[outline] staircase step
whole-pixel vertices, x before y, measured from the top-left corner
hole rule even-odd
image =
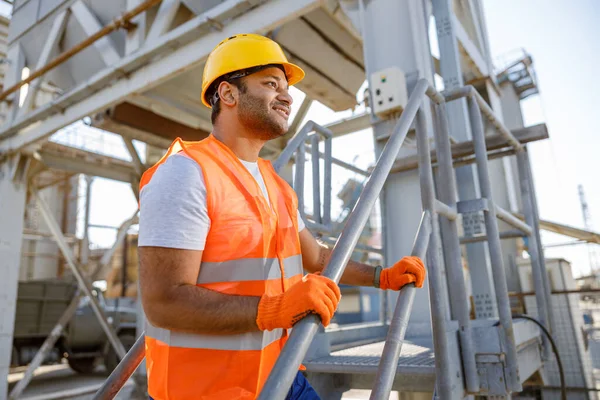
[[[345,349],[333,352],[330,355],[309,360],[303,363],[309,373],[330,374],[339,374],[354,375],[352,388],[370,389],[377,370],[385,341]],[[394,388],[396,390],[401,388],[408,391],[431,391],[435,382],[435,362],[432,343],[430,338],[420,339],[407,340],[403,345],[401,355],[399,359]]]

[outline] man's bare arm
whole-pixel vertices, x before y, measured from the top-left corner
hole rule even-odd
[[[299,234],[302,252],[303,268],[310,272],[315,272],[322,271],[329,261],[331,254],[331,250],[324,244],[318,242],[312,235],[308,229],[304,229]],[[356,262],[351,260],[347,265],[339,283],[358,286],[373,286],[375,272],[375,268],[369,265]]]
[[[140,265],[140,286],[144,310],[149,321],[155,326],[176,331],[210,334],[234,334],[255,331],[259,331],[256,322],[259,297],[228,295],[196,286],[197,278],[201,267],[202,251],[186,250],[157,247],[139,247]]]

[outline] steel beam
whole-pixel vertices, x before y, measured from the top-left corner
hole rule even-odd
[[[319,6],[319,0],[274,0],[247,11],[248,2],[244,0],[227,0],[199,16],[172,30],[152,43],[146,42],[143,48],[93,76],[83,83],[57,99],[29,113],[0,131],[0,137],[13,134],[37,120],[44,122],[18,135],[6,138],[0,142],[0,154],[14,152],[30,144],[44,139],[59,129],[77,120],[105,109],[124,100],[133,93],[145,91],[202,64],[212,49],[225,37],[237,34],[241,31],[248,32],[265,33]],[[211,32],[212,21],[225,21],[245,11],[244,14],[234,19],[235,23],[226,24],[221,32]],[[152,59],[165,51],[171,51],[168,57],[164,57],[148,63]],[[109,81],[114,81],[111,85],[103,88]]]
[[[479,77],[486,77],[490,75],[490,71],[487,64],[486,59],[482,55],[477,46],[473,42],[464,28],[456,16],[452,15],[455,30],[458,41],[468,57],[479,72]]]
[[[146,13],[142,13],[131,19],[132,24],[135,24],[126,32],[125,49],[125,56],[129,55],[141,48],[144,43],[146,32]],[[126,9],[131,10],[143,3],[143,0],[127,0],[127,5]]]
[[[91,208],[91,192],[93,180],[93,177],[85,175],[86,188],[85,203],[84,224],[83,233],[83,237],[81,245],[80,260],[83,265],[87,265],[89,261],[90,248],[89,235],[90,210]]]
[[[485,115],[488,120],[501,135],[505,138],[506,142],[513,146],[515,150],[523,150],[523,145],[514,136],[508,128],[504,124],[501,119],[497,117],[494,111],[472,85],[465,86],[444,92],[447,103],[456,100],[460,100],[465,97],[472,98],[476,101],[481,113]]]
[[[539,224],[541,229],[577,239],[581,241],[576,243],[594,243],[600,245],[600,233],[592,231],[582,229],[558,223],[545,220],[540,220]],[[516,213],[514,215],[524,222],[525,218],[522,214]]]
[[[181,3],[181,0],[163,0],[160,4],[159,8],[146,39],[148,41],[154,41],[162,35],[167,32],[171,25],[176,15],[178,9]]]
[[[338,137],[342,136],[363,130],[371,128],[371,122],[369,113],[364,113],[341,120],[331,124],[324,126],[333,132],[334,137]]]
[[[19,42],[10,47],[7,51],[6,57],[9,61],[3,84],[3,87],[10,87],[22,80],[22,71],[26,64],[25,55],[24,51]],[[10,124],[16,118],[19,108],[20,95],[21,91],[17,91],[6,98],[9,103],[9,108],[6,114],[6,120],[3,125]],[[0,132],[0,137],[2,136]]]
[[[60,145],[53,143],[45,144],[38,152],[40,161],[50,168],[58,170],[85,174],[130,183],[132,178],[136,176],[136,172],[131,163],[126,161],[82,150]]]
[[[98,128],[135,140],[163,149],[168,149],[171,144],[176,137],[180,137],[185,140],[202,140],[208,136],[208,132],[192,129],[186,126],[165,118],[145,109],[126,102],[118,105],[110,110],[110,114],[102,113],[96,114],[92,120],[92,126]]]
[[[510,304],[508,296],[508,291],[500,241],[499,231],[495,204],[492,200],[492,193],[482,117],[480,109],[475,98],[469,97],[468,103],[477,161],[477,166],[482,197],[488,199],[489,210],[484,213],[486,230],[488,237],[488,245],[495,289],[500,324],[507,341],[507,346],[505,350],[506,363],[505,372],[507,389],[512,392],[520,392],[522,389],[520,381]]]
[[[70,8],[73,15],[80,25],[88,38],[103,28],[92,10],[81,0],[79,0],[72,4]],[[116,64],[121,58],[113,43],[111,38],[108,35],[98,40],[93,44],[106,66],[111,66]]]
[[[456,213],[453,218],[440,218],[439,222],[440,226],[443,250],[446,264],[446,274],[449,287],[453,289],[449,291],[452,318],[459,323],[458,335],[460,343],[461,358],[465,380],[466,391],[470,393],[478,393],[480,389],[479,377],[477,371],[475,354],[469,310],[469,301],[465,284],[458,229]],[[440,166],[437,170],[437,192],[440,199],[446,206],[455,212],[459,209],[456,196],[456,182],[452,160],[451,147],[445,104],[440,104],[435,107],[436,124],[435,141],[436,152],[439,159]]]
[[[127,98],[128,102],[137,106],[153,112],[160,116],[180,123],[194,129],[200,129],[209,132],[213,129],[209,118],[207,119],[200,114],[188,109],[185,109],[168,98],[159,94],[155,93],[151,90],[143,94],[133,94]]]
[[[6,396],[8,384],[7,380],[11,359],[13,344],[13,336],[19,273],[26,198],[26,182],[12,180],[13,170],[17,167],[18,161],[16,156],[11,158],[6,162],[0,162],[0,271],[2,271],[2,278],[0,282],[0,397]]]
[[[127,149],[132,158],[132,164],[135,171],[140,178],[142,175],[146,168],[146,167],[141,160],[139,155],[134,145],[132,140],[126,137],[122,137],[122,138]]]
[[[549,138],[547,127],[545,124],[540,124],[529,127],[513,130],[512,133],[517,140],[521,143],[527,143],[547,139]],[[453,160],[457,160],[460,158],[473,157],[475,153],[473,141],[470,140],[452,144],[451,148]],[[402,172],[417,169],[418,165],[418,157],[415,155],[398,159],[395,163],[392,172]],[[489,136],[486,137],[486,147],[488,152],[504,149],[508,147],[505,137],[500,134]],[[433,163],[437,163],[437,155],[435,151],[431,151],[431,155]]]
[[[68,20],[69,10],[65,9],[56,16],[36,64],[35,70],[39,70],[47,64],[53,51],[58,45],[62,37]],[[33,108],[36,96],[42,81],[42,78],[37,78],[30,83],[28,87],[28,92],[23,104],[16,115],[21,116]]]
[[[457,216],[457,212],[456,209],[441,201],[436,199],[434,204],[434,208],[436,213],[442,215],[450,220],[456,220]]]
[[[52,234],[66,261],[77,281],[80,288],[90,299],[90,305],[96,316],[102,328],[119,358],[121,359],[125,356],[126,352],[122,344],[112,326],[108,323],[107,318],[98,302],[92,295],[90,284],[82,274],[75,262],[73,254],[67,244],[58,224],[46,202],[35,189],[30,188],[31,194],[36,200],[43,218]]]
[[[521,221],[510,213],[497,205],[495,205],[496,214],[497,218],[518,229],[528,236],[532,234],[533,227]]]
[[[448,328],[448,303],[443,294],[443,287],[447,285],[443,275],[441,254],[442,244],[440,240],[440,228],[435,213],[435,193],[434,180],[431,165],[429,142],[430,132],[427,131],[425,110],[430,104],[423,102],[415,123],[415,127],[417,138],[417,146],[419,157],[419,172],[422,206],[423,210],[428,210],[432,215],[432,231],[426,259],[428,270],[429,292],[431,307],[431,320],[433,331],[436,373],[436,391],[442,399],[451,399],[453,390],[453,377],[449,368],[451,364],[448,337],[446,333]]]
[[[433,10],[436,24],[440,53],[440,67],[446,91],[463,87],[464,81],[457,36],[457,28],[453,11],[452,0],[433,0]],[[498,314],[490,261],[485,243],[473,243],[466,246],[467,250],[466,255],[468,265],[470,266],[473,294],[475,301],[475,313],[477,318],[497,318]],[[450,135],[461,141],[468,141],[472,140],[471,128],[465,99],[447,104]],[[459,199],[464,200],[476,199],[481,197],[477,172],[473,164],[456,168],[456,176]],[[473,214],[463,214],[463,226],[473,226],[473,233],[485,231],[480,213]]]

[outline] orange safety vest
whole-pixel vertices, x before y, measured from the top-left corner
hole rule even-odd
[[[251,296],[278,295],[302,278],[303,272],[297,220],[297,198],[295,192],[274,170],[269,161],[259,159],[258,164],[268,192],[271,206],[267,203],[257,182],[229,148],[211,135],[206,139],[198,142],[185,142],[177,138],[164,157],[142,176],[140,190],[150,181],[157,168],[170,156],[182,151],[201,166],[207,190],[207,208],[211,223],[203,253],[197,286],[227,294]],[[149,395],[156,400],[219,399],[255,399],[260,392],[288,336],[284,329],[228,335],[190,334],[155,327],[146,322],[146,359]]]

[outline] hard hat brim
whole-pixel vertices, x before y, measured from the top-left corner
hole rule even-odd
[[[276,63],[283,66],[288,83],[288,86],[292,86],[298,83],[305,77],[305,73],[303,69],[296,65],[292,63],[286,62]],[[205,90],[202,93],[201,100],[204,105],[210,109],[212,109],[212,107],[209,103],[206,98],[206,92],[218,78],[217,77],[214,81],[207,85]],[[234,70],[229,72],[235,72]]]

